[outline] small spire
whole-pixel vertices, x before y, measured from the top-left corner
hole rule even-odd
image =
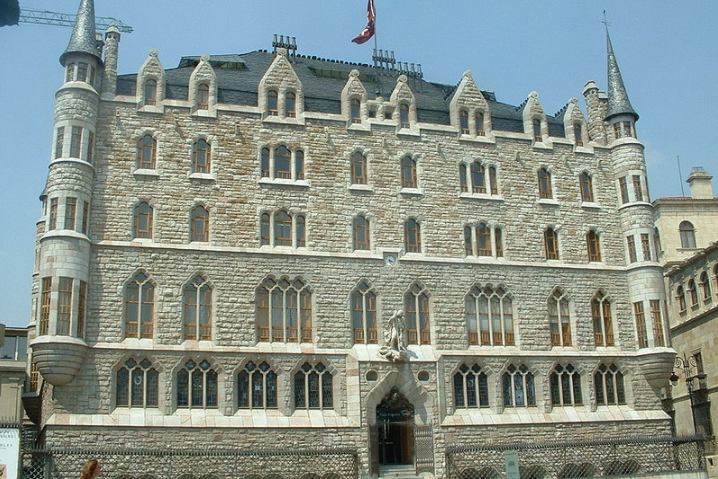
[[[81,0],[72,34],[68,45],[65,51],[60,57],[60,61],[64,66],[64,60],[67,55],[73,53],[82,53],[92,55],[96,57],[100,62],[102,60],[98,55],[96,39],[96,30],[94,4],[94,0]]]
[[[633,115],[636,120],[640,117],[633,108],[628,97],[615,56],[607,26],[606,29],[607,44],[608,60],[608,111],[606,120],[616,115],[627,114]]]

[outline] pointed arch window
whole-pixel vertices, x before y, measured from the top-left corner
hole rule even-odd
[[[367,159],[362,153],[358,152],[354,152],[351,157],[351,184],[368,184],[367,165]]]
[[[565,366],[559,365],[556,366],[550,376],[551,401],[554,406],[573,406],[582,404],[582,399],[580,379],[580,375],[572,365],[569,364]]]
[[[197,91],[197,108],[201,110],[209,110],[210,90],[210,86],[206,83],[199,83]]]
[[[306,220],[304,215],[298,214],[293,215],[282,209],[277,211],[273,214],[265,212],[260,215],[260,245],[283,246],[288,246],[297,248],[306,247]]]
[[[470,132],[469,125],[469,116],[467,111],[463,109],[460,112],[460,130],[461,134],[466,134],[467,136]]]
[[[211,145],[204,139],[199,139],[193,144],[192,167],[193,173],[203,173],[208,174],[211,170]]]
[[[416,160],[411,157],[408,155],[403,158],[401,162],[402,178],[402,188],[418,188],[417,173],[417,167]]]
[[[484,119],[484,114],[481,112],[477,112],[475,116],[475,121],[477,136],[485,136]]]
[[[378,344],[377,316],[377,297],[375,293],[366,282],[361,282],[351,294],[351,305],[352,325],[355,344]]]
[[[593,190],[592,179],[591,175],[587,172],[582,172],[579,178],[581,197],[583,202],[594,202],[594,197]]]
[[[134,209],[133,238],[148,239],[152,239],[153,233],[153,209],[147,202],[140,202]]]
[[[313,366],[307,362],[301,366],[300,370],[295,373],[294,380],[294,388],[295,408],[300,409],[333,409],[333,379],[332,375],[326,367],[320,362]]]
[[[156,163],[157,143],[151,134],[146,134],[138,141],[138,160],[137,169],[156,169]]]
[[[537,118],[535,118],[532,123],[533,127],[533,131],[534,141],[539,142],[543,140],[541,129],[541,120]]]
[[[244,409],[275,409],[278,407],[277,394],[277,375],[266,361],[257,366],[254,362],[250,361],[245,366],[238,374],[237,378],[238,390],[238,407]]]
[[[460,188],[461,192],[468,192],[467,168],[466,164],[462,163],[459,165],[460,183]]]
[[[549,260],[556,260],[560,259],[559,252],[558,233],[552,228],[547,228],[544,233],[544,240],[546,259]]]
[[[270,152],[269,148],[261,148],[261,177],[270,177]]]
[[[189,284],[184,287],[183,292],[184,326],[184,338],[187,340],[210,340],[212,337],[212,290],[206,279],[200,275],[196,275]]]
[[[536,406],[536,401],[534,377],[525,364],[518,367],[511,363],[502,377],[502,389],[504,406],[509,407],[519,407]]]
[[[549,199],[553,198],[552,189],[551,173],[549,172],[547,168],[542,168],[538,170],[538,175],[539,197],[542,199]]]
[[[405,223],[404,234],[405,232],[405,252],[420,253],[421,251],[421,234],[420,223],[416,220],[410,217]]]
[[[209,242],[209,212],[203,205],[198,205],[192,209],[190,215],[190,242]]]
[[[312,342],[312,315],[311,292],[307,284],[298,278],[293,281],[283,278],[278,281],[269,277],[256,291],[256,315],[259,341],[280,342]]]
[[[275,90],[267,90],[267,111],[268,115],[273,116],[278,116],[279,112],[278,107],[278,92]]]
[[[302,150],[296,150],[294,153],[294,178],[297,180],[304,180],[304,155]]]
[[[157,101],[157,81],[154,79],[147,79],[144,84],[144,104],[148,106],[152,106],[156,105]]]
[[[356,124],[361,123],[361,102],[358,98],[354,98],[350,100],[350,119],[351,123]]]
[[[474,286],[465,299],[465,314],[470,345],[475,345],[514,346],[515,340],[513,317],[512,299],[502,287],[495,288],[488,286],[484,287]]]
[[[291,150],[283,145],[281,145],[271,150],[265,147],[260,150],[260,162],[261,176],[266,178],[275,179],[282,179],[295,181],[304,180],[305,158],[303,150],[299,149],[295,150]]]
[[[679,224],[679,229],[681,244],[681,248],[696,248],[695,229],[692,223],[688,221],[684,221]]]
[[[586,235],[586,239],[588,256],[589,262],[601,262],[601,253],[599,237],[598,232],[591,230]]]
[[[561,289],[556,289],[548,301],[548,313],[550,326],[551,340],[552,346],[571,346],[572,344],[569,304],[566,294]]]
[[[354,218],[353,230],[354,236],[354,250],[370,250],[370,221],[363,215],[359,215]]]
[[[490,226],[482,221],[477,226],[467,225],[464,228],[464,238],[465,252],[467,256],[492,257],[503,257],[502,229],[498,226]]]
[[[582,146],[584,145],[583,141],[582,132],[582,126],[579,122],[575,122],[573,125],[574,141],[576,146]]]
[[[595,346],[615,346],[612,320],[611,303],[609,299],[600,291],[591,301],[591,310],[593,323]]]
[[[456,408],[484,408],[489,407],[489,402],[488,379],[486,373],[482,371],[480,366],[477,363],[470,367],[466,364],[462,364],[454,376],[454,399]]]
[[[127,360],[121,368],[116,372],[116,394],[115,407],[158,407],[158,393],[159,375],[157,370],[153,367],[151,362],[146,358],[139,362],[131,358]]]
[[[185,364],[177,373],[177,404],[178,408],[201,409],[214,408],[218,407],[218,374],[207,360],[203,360],[198,365],[194,360],[189,360]]]
[[[601,364],[594,375],[594,381],[597,405],[620,405],[626,403],[624,386],[623,375],[615,364],[608,366]]]
[[[285,111],[286,117],[290,117],[292,118],[296,117],[296,94],[290,91],[285,94]]]
[[[409,105],[405,103],[401,103],[399,108],[399,112],[400,128],[410,128],[409,109]]]
[[[415,283],[410,288],[404,295],[404,303],[407,320],[407,335],[409,344],[431,344],[430,329],[429,296],[426,289]]]
[[[155,287],[148,276],[141,272],[136,274],[132,280],[127,284],[125,291],[125,338],[153,338],[154,311],[154,297]]]

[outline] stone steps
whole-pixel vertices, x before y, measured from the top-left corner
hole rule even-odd
[[[412,466],[399,465],[395,466],[382,466],[379,473],[378,479],[415,479],[422,477],[416,474],[416,469]]]

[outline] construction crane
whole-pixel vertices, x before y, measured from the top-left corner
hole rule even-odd
[[[60,13],[43,10],[27,9],[21,9],[19,22],[72,27],[73,27],[76,21],[76,15],[72,14]],[[123,33],[133,33],[133,28],[119,20],[111,17],[96,17],[96,27],[101,31],[106,30],[110,25],[114,25]]]

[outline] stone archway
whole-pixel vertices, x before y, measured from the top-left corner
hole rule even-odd
[[[414,465],[414,406],[401,394],[397,388],[392,388],[389,392],[376,407],[376,415],[378,434],[377,452],[380,465]]]

